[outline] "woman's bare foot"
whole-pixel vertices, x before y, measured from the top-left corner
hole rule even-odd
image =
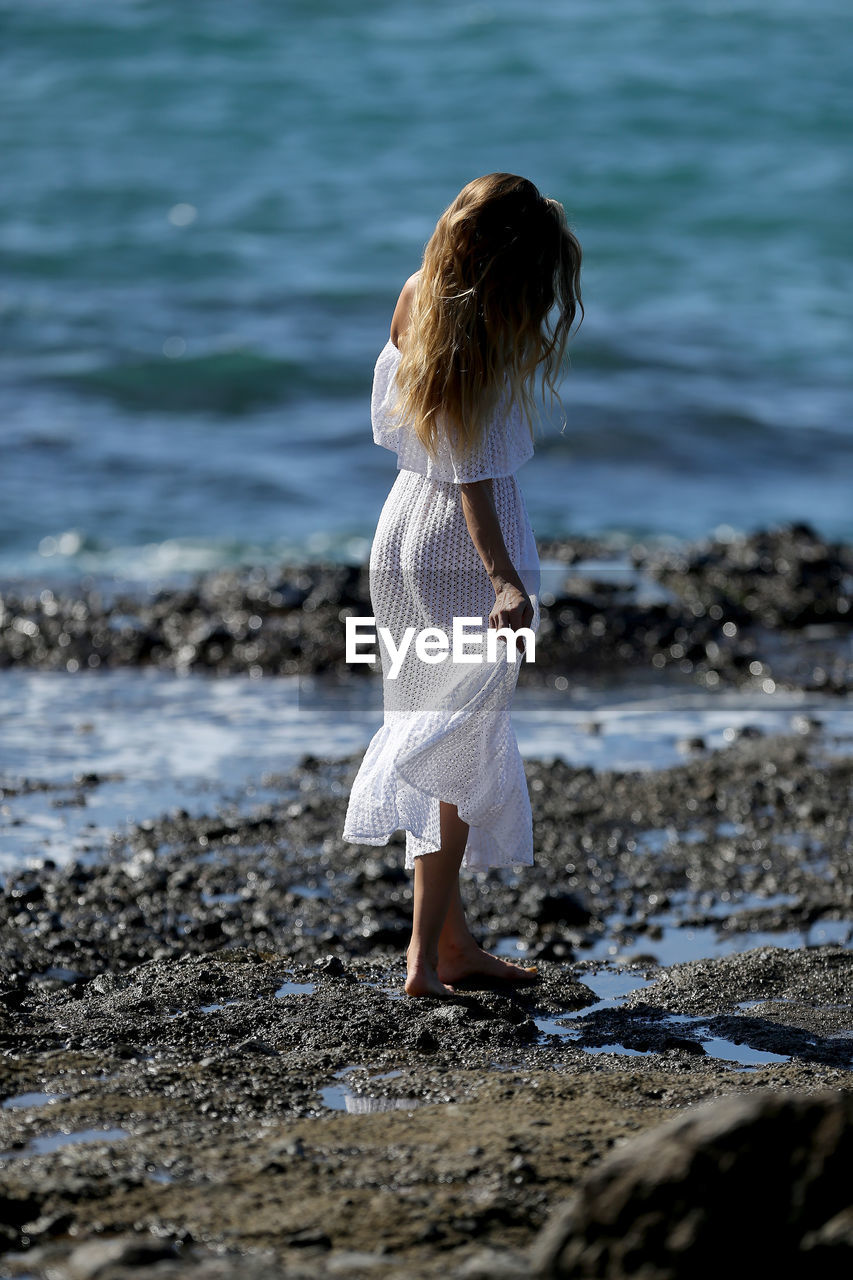
[[[451,983],[475,976],[520,983],[530,983],[538,980],[538,970],[535,966],[527,968],[491,955],[475,944],[463,949],[447,949],[440,953],[437,969],[437,975],[440,982]]]
[[[408,996],[430,996],[446,998],[455,994],[453,988],[440,980],[433,965],[427,962],[415,958],[407,961],[407,978],[403,987]]]

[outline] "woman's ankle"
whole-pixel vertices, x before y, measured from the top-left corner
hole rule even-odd
[[[438,949],[430,950],[420,943],[414,942],[408,946],[406,953],[407,970],[421,969],[425,968],[435,970],[438,963]]]
[[[438,946],[438,958],[445,959],[463,957],[479,950],[479,945],[470,934],[464,937],[440,938]]]

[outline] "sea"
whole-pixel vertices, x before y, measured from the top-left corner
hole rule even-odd
[[[584,249],[584,314],[561,387],[563,411],[543,416],[535,456],[519,475],[537,538],[582,533],[618,538],[684,539],[802,519],[828,538],[853,538],[853,167],[849,164],[853,39],[846,0],[372,0],[370,6],[337,0],[0,0],[0,439],[0,580],[93,573],[147,580],[227,564],[303,558],[363,559],[395,471],[395,457],[371,442],[370,382],[401,284],[416,269],[437,218],[467,180],[496,169],[524,174],[563,205]]]
[[[849,149],[853,99],[850,10],[846,0],[374,0],[369,6],[341,0],[0,0],[0,590],[103,578],[155,588],[215,567],[308,560],[363,561],[395,471],[395,456],[373,444],[368,410],[372,375],[402,283],[416,269],[438,216],[469,179],[499,169],[523,174],[562,204],[583,247],[583,316],[560,387],[563,410],[543,411],[534,457],[518,475],[537,538],[593,534],[617,546],[731,536],[798,520],[827,538],[853,540],[853,174]],[[302,744],[350,751],[365,743],[381,715],[374,700],[307,722],[292,687],[128,672],[71,675],[3,673],[0,775],[60,781],[94,766],[120,779],[100,788],[110,819],[146,816],[158,803],[188,803],[187,786],[259,775],[296,757]],[[723,734],[744,721],[795,714],[796,706],[685,700],[684,691],[572,689],[573,707],[530,703],[518,731],[525,754],[557,750],[571,759],[621,767],[672,762],[679,733]],[[81,833],[47,801],[21,827],[3,826],[5,865],[35,856],[55,826],[54,855],[72,857]],[[597,715],[604,732],[590,734],[579,723]]]

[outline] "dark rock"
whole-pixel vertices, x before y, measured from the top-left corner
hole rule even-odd
[[[286,1237],[285,1243],[290,1247],[311,1248],[326,1250],[331,1249],[331,1239],[324,1233],[310,1228],[292,1234]]]
[[[235,1047],[234,1052],[239,1053],[257,1053],[272,1056],[277,1056],[278,1052],[274,1047],[263,1041],[256,1039],[249,1039],[242,1042]]]
[[[670,668],[700,682],[742,684],[761,678],[783,679],[794,686],[844,692],[853,678],[844,646],[851,619],[849,584],[853,554],[845,544],[823,542],[810,528],[791,525],[738,537],[656,550],[635,545],[629,557],[657,598],[641,604],[634,587],[619,588],[604,575],[571,574],[557,592],[542,593],[541,656],[522,673],[525,683],[551,683],[566,670],[600,672],[632,666]],[[16,665],[75,671],[94,666],[154,665],[173,670],[293,674],[331,671],[350,681],[366,678],[371,667],[345,664],[343,615],[370,612],[368,567],[316,563],[295,567],[232,569],[200,574],[187,586],[165,588],[154,594],[126,589],[107,600],[84,579],[63,594],[28,597],[9,590],[0,609],[0,668]],[[539,541],[540,556],[571,564],[588,556],[604,560],[622,557],[603,541],[576,537],[566,542]],[[806,669],[796,656],[790,662],[776,641],[786,636],[813,650],[816,661]],[[833,633],[809,638],[803,633],[814,624]],[[590,732],[600,732],[600,722],[591,722]]]
[[[362,936],[373,946],[389,946],[402,949],[410,938],[411,932],[411,925],[407,923],[389,923],[381,924],[376,922],[365,926],[362,930]]]
[[[74,1219],[74,1214],[68,1211],[44,1215],[30,1222],[25,1223],[21,1228],[21,1234],[31,1241],[39,1237],[51,1237],[65,1232]]]
[[[369,861],[356,877],[354,882],[357,887],[361,888],[367,885],[379,882],[392,885],[397,884],[407,884],[409,879],[408,873],[399,865],[378,861]]]
[[[28,986],[13,987],[0,991],[0,1003],[10,1009],[19,1007],[30,993]]]
[[[559,937],[546,939],[529,949],[528,958],[535,960],[548,960],[567,961],[573,958],[574,953],[571,943]]]
[[[7,1195],[0,1191],[0,1222],[9,1226],[19,1226],[35,1217],[41,1209],[41,1202],[33,1196],[28,1196],[21,1198]],[[14,1142],[13,1146],[20,1145]]]
[[[764,736],[764,730],[757,726],[749,724],[744,724],[733,729],[731,735],[734,741],[745,739],[756,739]]]
[[[532,917],[540,924],[558,923],[566,925],[576,925],[583,926],[589,923],[592,917],[590,912],[577,895],[569,892],[542,892],[531,889],[522,896],[521,910]]]
[[[683,1037],[672,1035],[665,1035],[661,1041],[660,1046],[663,1050],[681,1050],[697,1056],[704,1056],[706,1052],[702,1044],[696,1041]]]
[[[781,1095],[763,1089],[751,1095],[726,1097],[703,1105],[635,1139],[606,1158],[581,1187],[578,1196],[557,1212],[541,1233],[531,1254],[531,1274],[543,1277],[619,1278],[640,1273],[645,1280],[674,1280],[683,1276],[698,1280],[725,1275],[809,1275],[809,1254],[821,1248],[853,1265],[846,1227],[836,1230],[832,1221],[850,1209],[853,1199],[848,1173],[853,1155],[853,1097],[843,1093]]]

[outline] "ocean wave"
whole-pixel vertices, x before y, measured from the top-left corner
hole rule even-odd
[[[86,537],[74,529],[42,538],[37,549],[0,555],[0,584],[47,583],[79,581],[82,577],[129,582],[157,582],[175,584],[196,574],[220,569],[304,563],[306,558],[336,563],[362,564],[369,553],[369,538],[357,535],[316,533],[303,540],[281,538],[262,543],[234,538],[175,537],[141,544],[117,545]]]
[[[83,394],[104,397],[124,408],[176,412],[199,411],[232,416],[246,414],[263,407],[318,397],[340,398],[364,391],[365,376],[340,363],[336,366],[277,358],[246,349],[184,357],[177,342],[172,356],[123,362],[57,374],[47,380]]]

